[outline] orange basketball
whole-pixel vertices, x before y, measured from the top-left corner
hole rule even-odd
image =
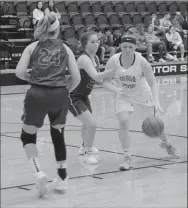
[[[164,129],[164,124],[162,120],[158,117],[154,116],[149,116],[151,117],[147,117],[143,122],[142,126],[142,130],[144,134],[150,137],[158,137],[163,133]]]

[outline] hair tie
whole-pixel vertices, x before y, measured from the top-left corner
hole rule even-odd
[[[59,21],[56,17],[56,21],[49,27],[48,32],[52,32],[53,31],[59,27]]]

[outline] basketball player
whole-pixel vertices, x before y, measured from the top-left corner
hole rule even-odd
[[[162,111],[159,100],[159,89],[153,72],[151,66],[145,58],[139,53],[135,52],[136,46],[136,38],[132,35],[122,37],[120,45],[122,52],[114,55],[109,59],[106,65],[105,71],[115,69],[115,75],[111,77],[104,80],[103,85],[106,89],[114,93],[115,93],[115,110],[117,118],[119,122],[119,137],[122,147],[124,151],[124,163],[119,166],[119,170],[127,170],[132,166],[131,161],[131,139],[129,135],[129,119],[131,115],[134,111],[136,106],[146,106],[145,110],[151,111],[154,116],[154,110]],[[176,157],[175,149],[172,145],[168,140],[164,132],[159,139],[161,139],[160,146],[166,150],[169,155]]]
[[[81,37],[81,43],[84,49],[84,51],[80,56],[77,61],[78,67],[80,71],[81,77],[81,81],[77,87],[70,93],[69,107],[69,111],[77,118],[83,123],[82,130],[82,134],[83,144],[79,151],[79,154],[85,154],[85,162],[89,164],[98,164],[97,158],[93,157],[93,153],[98,153],[98,149],[92,148],[94,138],[96,130],[96,122],[92,114],[90,103],[88,96],[89,96],[96,82],[102,82],[103,79],[113,75],[115,69],[99,73],[99,60],[96,55],[99,45],[99,41],[97,36],[94,31],[84,31]]]
[[[21,136],[21,140],[27,156],[34,170],[36,179],[36,186],[41,197],[47,192],[47,183],[48,179],[46,174],[41,171],[38,156],[38,152],[36,144],[37,134],[38,128],[41,128],[43,124],[45,116],[48,114],[50,122],[50,129],[52,140],[54,146],[57,165],[58,178],[56,181],[56,190],[61,191],[65,190],[67,181],[66,160],[66,149],[64,139],[64,127],[68,110],[68,94],[80,83],[80,76],[75,58],[70,48],[63,44],[62,40],[57,39],[60,31],[59,21],[53,14],[46,16],[38,22],[37,28],[34,33],[34,37],[39,41],[32,43],[26,47],[16,68],[16,76],[21,79],[28,81],[31,85],[31,88],[27,91],[24,104],[23,126]],[[69,70],[72,78],[70,83],[66,86],[65,80],[66,66]],[[30,74],[26,73],[30,70]]]

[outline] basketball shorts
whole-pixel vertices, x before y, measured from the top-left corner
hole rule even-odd
[[[154,104],[153,100],[152,95],[147,95],[141,94],[139,95],[134,97],[130,97],[120,96],[119,97],[115,96],[114,104],[115,108],[115,113],[117,114],[123,112],[134,112],[137,107],[144,109],[144,111],[148,111],[148,113],[152,112],[153,115],[154,108]]]
[[[82,114],[84,112],[88,110],[92,113],[92,111],[90,103],[88,96],[86,96],[76,95],[71,93],[69,97],[69,103],[68,107],[69,111],[73,114],[74,117],[78,117],[77,116]]]
[[[48,115],[50,121],[50,125],[54,126],[60,124],[64,125],[66,121],[66,117],[68,112],[68,91],[66,87],[57,87],[59,88],[51,87],[44,87],[33,85],[32,85],[30,89],[27,91],[26,96],[24,102],[24,112],[22,116],[22,120],[24,124],[28,125],[32,125],[38,127],[38,128],[42,127],[44,120],[45,116]]]

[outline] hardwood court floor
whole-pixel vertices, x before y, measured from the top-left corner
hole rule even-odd
[[[45,120],[45,124],[40,130],[38,134],[38,145],[40,156],[41,166],[44,171],[49,177],[49,194],[42,199],[37,198],[33,183],[34,179],[31,169],[28,163],[21,144],[19,140],[21,125],[20,117],[22,113],[23,101],[28,86],[22,86],[2,87],[1,90],[1,207],[5,208],[10,207],[30,207],[34,208],[41,207],[69,207],[90,208],[99,207],[136,208],[145,207],[152,208],[156,207],[167,208],[183,208],[187,207],[187,83],[166,84],[167,77],[163,78],[157,78],[159,83],[163,83],[160,87],[160,98],[162,106],[168,115],[164,116],[165,128],[170,140],[177,146],[180,155],[180,159],[173,159],[168,156],[165,151],[158,146],[159,140],[146,137],[141,131],[140,125],[142,121],[136,113],[131,119],[131,125],[132,149],[134,169],[124,172],[118,171],[118,166],[123,160],[122,150],[117,135],[118,124],[114,115],[112,94],[101,88],[95,89],[91,96],[91,102],[94,116],[96,117],[98,126],[94,144],[100,151],[100,161],[98,166],[89,166],[83,163],[83,157],[78,155],[78,150],[81,143],[80,129],[81,123],[68,113],[66,132],[65,132],[67,148],[68,160],[69,188],[66,194],[62,195],[53,192],[51,182],[56,175],[56,166],[54,158],[54,152],[50,137],[48,119]],[[174,115],[178,110],[180,115]]]

